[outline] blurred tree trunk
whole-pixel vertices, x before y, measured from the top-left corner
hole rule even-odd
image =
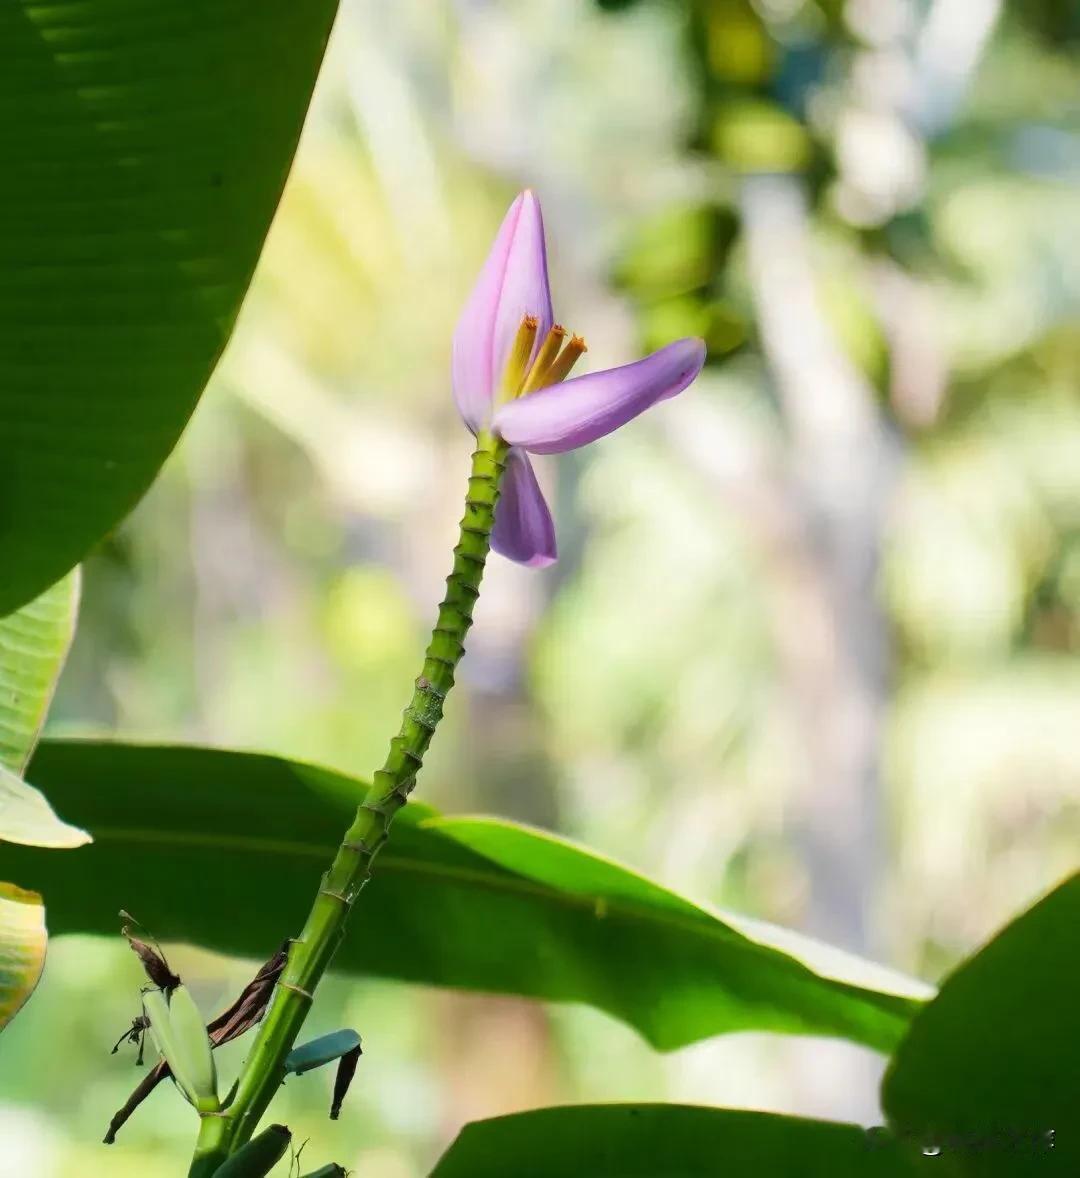
[[[817,295],[805,195],[799,177],[758,174],[744,179],[740,195],[742,223],[765,357],[771,370],[786,432],[788,544],[774,550],[773,610],[778,652],[806,760],[796,788],[795,836],[809,884],[803,926],[829,942],[870,955],[888,955],[873,915],[888,875],[882,801],[881,744],[889,690],[890,654],[889,625],[877,591],[886,518],[900,460],[898,438],[876,404],[875,391],[844,355],[823,315]],[[842,1045],[791,1045],[793,1076],[801,1089],[800,1104],[808,1113],[873,1122],[879,1116],[874,1096],[881,1062]]]
[[[786,430],[792,476],[791,508],[801,525],[804,559],[796,581],[789,580],[788,602],[778,622],[779,645],[806,754],[796,823],[810,884],[806,927],[828,940],[858,951],[881,950],[871,936],[871,915],[883,866],[880,747],[889,676],[889,626],[876,591],[883,531],[899,458],[897,441],[875,403],[875,392],[843,354],[824,319],[816,292],[802,182],[790,175],[758,175],[745,178],[739,200],[764,351],[773,375]]]

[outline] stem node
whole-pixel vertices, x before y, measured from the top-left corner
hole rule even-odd
[[[203,1119],[189,1178],[209,1178],[226,1159],[248,1141],[283,1079],[285,1060],[303,1024],[315,990],[341,940],[351,905],[370,875],[371,863],[387,839],[393,817],[406,803],[442,714],[443,702],[453,686],[485,566],[508,446],[485,432],[474,453],[459,541],[454,550],[454,564],[414,691],[383,768],[378,771],[322,881],[301,936],[291,942],[286,980],[280,980],[238,1081],[235,1098],[223,1115]]]

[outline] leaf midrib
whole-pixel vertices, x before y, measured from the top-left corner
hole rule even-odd
[[[767,945],[751,940],[705,913],[698,919],[656,906],[639,905],[623,897],[612,898],[601,894],[588,895],[559,889],[555,885],[539,883],[492,863],[501,874],[442,863],[429,863],[384,850],[378,857],[378,869],[464,883],[488,892],[529,897],[569,909],[592,912],[597,919],[598,902],[610,913],[690,934],[704,941],[722,944],[761,956],[791,974],[793,980],[833,986],[847,991],[847,997],[873,1009],[879,1015],[903,1021],[903,1014],[890,1005],[909,1001],[903,997],[815,973],[809,966]],[[293,842],[270,838],[124,828],[96,828],[93,832],[97,846],[109,842],[120,843],[195,846],[211,849],[286,855],[296,858],[327,858],[334,850],[329,845]],[[475,855],[480,853],[462,846]]]
[[[624,898],[613,899],[601,894],[589,895],[561,890],[554,885],[537,882],[493,862],[491,872],[443,863],[432,863],[383,850],[377,859],[379,871],[394,870],[470,883],[487,891],[526,895],[578,908],[595,910],[598,900],[610,911],[617,909],[644,919],[698,933],[706,937],[751,946],[772,954],[774,950],[745,938],[704,914],[700,920],[656,907],[637,904]],[[291,856],[295,858],[327,858],[333,854],[333,847],[328,844],[307,843],[251,836],[225,836],[200,832],[183,832],[120,828],[103,829],[99,825],[95,829],[95,842],[150,843]],[[479,852],[451,841],[454,846],[482,857]]]

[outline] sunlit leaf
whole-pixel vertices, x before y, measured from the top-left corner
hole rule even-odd
[[[75,848],[90,842],[90,837],[86,832],[59,819],[42,793],[6,769],[0,768],[0,841],[53,849]]]
[[[44,911],[40,896],[7,883],[0,883],[0,1030],[11,1020],[35,988],[43,968],[46,948],[46,933]]]
[[[0,619],[0,764],[16,774],[22,774],[39,734],[73,635],[78,606],[79,587],[78,572],[73,572],[28,604]]]
[[[0,840],[52,848],[71,848],[89,841],[88,834],[59,820],[42,793],[20,779],[40,731],[73,635],[78,605],[78,574],[74,571],[32,602],[0,619]]]
[[[30,603],[0,619],[0,840],[49,848],[73,848],[89,842],[89,835],[59,819],[41,792],[24,782],[20,776],[37,740],[72,638],[78,606],[78,572],[73,572]],[[47,940],[41,896],[7,883],[0,883],[0,1028],[9,1022],[35,987],[43,966]]]
[[[755,1178],[789,1175],[805,1178],[902,1178],[923,1172],[883,1130],[868,1131],[853,1125],[813,1121],[762,1113],[658,1104],[581,1106],[545,1109],[468,1124],[434,1169],[430,1178],[565,1178],[570,1175],[606,1178]]]
[[[40,593],[67,570],[134,505],[177,440],[231,331],[287,175],[336,6],[336,0],[6,0],[0,7],[0,160],[0,436],[4,438],[0,611],[9,611]]]
[[[893,1127],[912,1143],[951,1158],[964,1174],[989,1176],[1080,1173],[1080,1069],[1077,1064],[1077,1045],[1080,1041],[1080,875],[1075,875],[1012,923],[945,980],[937,997],[920,1012],[898,1049],[883,1084],[883,1104]]]
[[[918,1003],[820,974],[769,944],[766,925],[745,936],[716,915],[608,860],[541,832],[492,819],[442,818],[424,806],[411,803],[401,815],[358,907],[357,927],[335,956],[336,968],[425,983],[591,1004],[627,1022],[658,1048],[670,1049],[725,1031],[760,1029],[845,1037],[886,1051],[895,1045]],[[52,931],[113,933],[118,908],[131,909],[162,938],[189,941],[230,953],[263,958],[301,923],[318,878],[364,789],[360,782],[321,769],[269,757],[191,748],[145,747],[86,742],[45,742],[32,761],[31,771],[60,809],[94,833],[95,845],[61,856],[13,849],[10,859],[27,882],[48,890]]]

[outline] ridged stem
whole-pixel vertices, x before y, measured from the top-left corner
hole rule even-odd
[[[284,1077],[284,1062],[306,1018],[317,984],[328,967],[343,936],[350,908],[370,875],[372,862],[388,837],[392,820],[409,796],[453,684],[485,566],[506,454],[505,443],[482,433],[473,456],[465,509],[451,573],[419,677],[384,766],[378,771],[322,882],[302,933],[292,944],[287,964],[242,1070],[234,1100],[226,1111],[203,1119],[189,1178],[210,1178],[233,1150],[249,1139]]]

